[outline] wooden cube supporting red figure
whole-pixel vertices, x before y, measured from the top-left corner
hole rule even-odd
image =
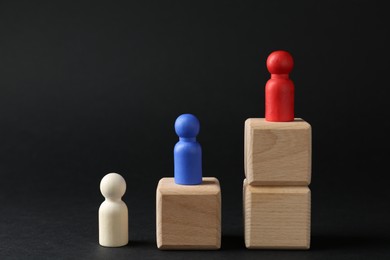
[[[267,121],[263,118],[248,118],[245,123],[244,149],[245,165],[245,173],[247,180],[250,185],[309,185],[311,180],[311,125],[302,119],[297,118],[291,122],[271,122]]]

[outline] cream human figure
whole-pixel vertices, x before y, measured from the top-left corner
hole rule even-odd
[[[107,247],[120,247],[128,244],[128,209],[126,205],[121,199],[126,190],[126,183],[123,177],[116,173],[109,173],[102,178],[100,185],[101,194],[105,197],[105,201],[101,205],[99,209],[99,245]]]

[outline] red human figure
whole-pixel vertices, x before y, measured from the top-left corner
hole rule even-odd
[[[271,78],[267,82],[265,88],[265,117],[267,121],[280,122],[294,121],[294,83],[289,78],[289,74],[292,70],[294,64],[292,56],[286,51],[278,50],[280,51],[275,51],[270,54],[267,59],[267,68],[271,75]]]

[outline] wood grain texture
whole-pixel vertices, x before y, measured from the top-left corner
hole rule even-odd
[[[261,186],[251,186],[245,179],[243,186],[245,240],[246,247],[250,249],[310,249],[310,237],[311,193],[309,187],[287,186],[281,187],[271,186],[267,187]]]
[[[156,194],[156,224],[157,248],[165,250],[178,250],[219,249],[221,245],[221,192],[219,182],[216,178],[204,177],[201,185],[176,185],[173,178],[162,178],[159,182]]]
[[[277,186],[286,185],[309,185],[311,181],[311,126],[303,120],[298,118],[291,122],[269,122],[262,118],[250,118],[245,121],[244,150],[244,157],[245,173],[247,180],[250,185],[262,185],[266,186],[273,185]]]

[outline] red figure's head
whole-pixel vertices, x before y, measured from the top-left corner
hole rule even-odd
[[[287,52],[282,50],[278,50],[271,53],[268,57],[266,63],[268,71],[272,74],[288,74],[292,71],[294,64],[293,58],[290,53]]]

